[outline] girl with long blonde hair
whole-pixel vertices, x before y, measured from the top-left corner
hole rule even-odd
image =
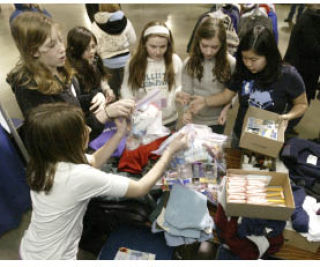
[[[126,66],[125,71],[124,78],[121,89],[121,94],[122,98],[130,98],[139,99],[154,89],[161,89],[163,124],[167,126],[174,126],[177,119],[177,113],[175,103],[175,95],[181,88],[181,72],[182,62],[178,55],[174,53],[174,44],[171,31],[163,22],[153,21],[146,24],[141,34],[138,46],[132,58]]]

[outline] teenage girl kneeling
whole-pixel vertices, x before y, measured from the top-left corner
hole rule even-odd
[[[83,227],[82,222],[90,199],[97,196],[126,197],[130,198],[144,196],[161,176],[174,153],[186,147],[186,136],[180,135],[172,142],[151,170],[137,182],[128,178],[103,172],[97,169],[102,166],[111,154],[127,131],[126,119],[116,119],[117,133],[102,147],[92,155],[84,155],[88,144],[90,128],[86,126],[81,108],[65,103],[43,104],[30,111],[26,119],[26,146],[30,155],[30,160],[27,167],[27,180],[31,189],[32,207],[31,222],[22,239],[20,247],[20,255],[22,259],[38,260],[53,259],[57,260],[68,259],[76,259],[79,241],[81,236]]]

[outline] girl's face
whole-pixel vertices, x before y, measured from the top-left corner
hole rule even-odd
[[[218,38],[217,33],[214,38],[208,39],[201,39],[199,43],[200,49],[201,52],[204,58],[209,60],[216,56],[221,46],[221,43],[219,39]]]
[[[34,55],[39,61],[47,67],[48,67],[50,71],[54,73],[55,72],[57,71],[57,67],[61,67],[64,66],[66,58],[66,53],[64,43],[63,43],[61,35],[56,26],[53,26],[51,32],[51,36],[48,36],[44,43],[40,46],[38,50]]]
[[[243,51],[241,52],[242,56],[242,59],[244,64],[249,71],[254,74],[260,72],[266,67],[267,63],[266,57],[257,54],[252,50],[246,50],[248,51]]]
[[[93,63],[95,56],[95,55],[97,51],[97,44],[96,44],[94,39],[92,37],[90,41],[90,42],[87,47],[83,54],[82,55],[82,59],[86,60],[90,63],[88,64],[93,64]]]
[[[159,60],[162,59],[167,50],[168,46],[168,42],[167,38],[158,36],[150,36],[146,42],[146,49],[149,57],[155,60]]]

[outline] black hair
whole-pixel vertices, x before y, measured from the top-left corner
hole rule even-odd
[[[283,61],[273,34],[270,30],[265,27],[261,25],[256,25],[245,34],[241,40],[236,54],[236,66],[235,73],[233,77],[234,80],[239,81],[251,79],[254,79],[258,86],[264,88],[271,84],[279,78],[281,74],[281,68]],[[265,56],[266,60],[266,67],[260,72],[256,74],[252,74],[247,68],[244,64],[242,57],[242,51],[253,50],[257,55],[261,56]]]
[[[85,92],[89,92],[93,89],[100,87],[100,83],[103,78],[107,78],[106,72],[104,68],[102,60],[98,54],[95,55],[95,63],[92,67],[87,60],[83,59],[82,56],[85,51],[90,43],[91,39],[93,39],[97,45],[97,40],[94,34],[86,28],[81,26],[77,26],[72,29],[68,32],[67,41],[67,45],[66,54],[70,65],[76,70],[79,81],[83,86],[82,90]]]

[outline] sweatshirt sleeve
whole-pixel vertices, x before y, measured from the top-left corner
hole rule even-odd
[[[130,61],[129,60],[126,64],[124,72],[124,76],[120,91],[120,95],[122,99],[127,99],[125,98],[134,99],[133,93],[132,92],[132,88],[128,86],[129,70],[129,65]]]
[[[132,24],[130,20],[128,18],[127,23],[127,30],[126,34],[129,42],[129,45],[134,45],[136,41],[136,34]]]
[[[41,104],[50,103],[55,102],[55,101],[51,95],[45,95],[41,93],[37,90],[28,89],[27,87],[16,87],[14,91],[15,92],[15,96],[19,105],[20,109],[25,117],[29,111],[30,110],[35,107]]]
[[[182,91],[186,92],[187,93],[192,95],[194,94],[193,87],[193,78],[188,74],[186,69],[186,65],[189,59],[189,57],[184,61],[182,69]]]

